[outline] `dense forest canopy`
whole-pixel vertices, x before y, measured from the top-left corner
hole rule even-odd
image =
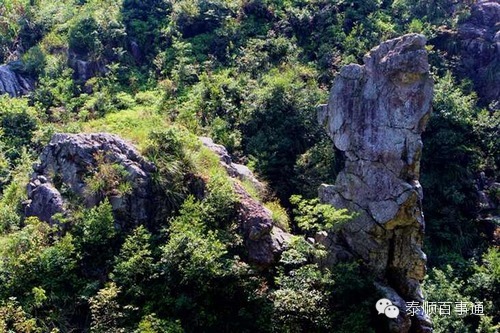
[[[380,332],[374,305],[379,295],[363,262],[355,261],[328,267],[322,264],[326,249],[309,239],[319,232],[332,230],[351,218],[350,214],[317,201],[318,185],[334,181],[344,160],[317,121],[316,106],[326,102],[334,77],[343,65],[362,62],[363,55],[382,41],[411,32],[425,34],[435,86],[432,115],[424,135],[421,180],[423,186],[428,272],[423,288],[428,298],[435,301],[483,303],[484,314],[432,315],[435,332],[497,332],[500,328],[500,232],[499,205],[500,119],[498,110],[499,54],[492,41],[498,29],[498,1],[320,0],[4,0],[0,1],[0,65],[0,112],[0,332]],[[58,188],[70,205],[48,223],[26,215],[27,188],[36,160],[55,133],[84,133],[109,132],[133,142],[143,156],[156,166],[151,173],[151,190],[162,199],[154,203],[159,213],[138,226],[119,222],[109,197],[134,196],[128,170],[106,156],[94,156],[99,165],[84,179],[94,206],[77,199],[62,179]],[[265,204],[277,226],[294,235],[276,263],[263,267],[250,263],[237,226],[238,194],[216,156],[201,145],[198,136],[209,137],[226,148],[234,162],[247,165],[262,182],[240,184],[249,198]],[[9,91],[13,78],[21,80],[27,91]],[[484,21],[478,19],[473,7],[483,4]]]

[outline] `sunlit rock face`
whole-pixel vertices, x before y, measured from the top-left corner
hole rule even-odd
[[[107,133],[73,134],[58,133],[54,135],[40,156],[40,163],[34,167],[34,172],[28,186],[28,201],[25,208],[26,216],[37,216],[43,221],[54,223],[53,217],[55,213],[65,214],[72,200],[82,204],[87,207],[93,207],[107,198],[112,206],[115,217],[123,227],[131,227],[136,225],[148,223],[154,216],[155,199],[152,182],[151,173],[155,171],[156,167],[139,154],[133,145],[118,137]],[[104,192],[93,192],[89,190],[89,183],[92,176],[96,174],[103,163],[118,166],[123,175],[116,182],[127,182],[130,186],[130,191],[122,193],[114,189]],[[118,184],[109,184],[117,188]]]
[[[240,181],[247,181],[259,192],[265,192],[265,185],[259,182],[247,166],[233,162],[229,154],[224,146],[216,144],[209,138],[205,137],[200,138],[203,145],[215,153],[219,158],[221,164],[233,181],[234,192],[238,198],[238,202],[236,206],[237,214],[236,218],[239,226],[238,230],[243,239],[246,251],[245,255],[247,260],[256,265],[264,268],[268,267],[276,262],[283,251],[287,248],[291,239],[291,235],[275,224],[272,218],[272,212],[267,209],[263,204],[251,196],[240,183]]]
[[[324,125],[335,146],[345,154],[345,165],[333,185],[322,185],[319,191],[321,200],[339,208],[346,208],[356,213],[356,217],[344,225],[340,231],[330,234],[322,240],[329,250],[328,260],[330,264],[354,258],[361,258],[377,277],[379,288],[401,309],[401,315],[395,320],[389,320],[385,325],[388,332],[431,332],[430,324],[425,316],[407,317],[404,308],[406,301],[423,301],[420,286],[425,274],[426,257],[422,250],[424,223],[421,201],[423,196],[419,180],[419,167],[422,148],[421,136],[430,114],[433,89],[433,82],[430,76],[424,35],[410,34],[383,43],[371,50],[364,58],[364,65],[351,64],[343,67],[335,79],[330,94],[328,104],[319,109],[319,119]]]
[[[14,98],[27,93],[33,89],[33,85],[31,81],[14,72],[9,65],[0,65],[0,94],[7,94]]]

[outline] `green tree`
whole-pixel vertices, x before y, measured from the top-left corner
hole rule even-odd
[[[151,247],[151,235],[144,226],[138,226],[126,239],[121,248],[119,255],[115,258],[115,262],[113,270],[112,279],[120,286],[121,286],[127,295],[134,299],[139,298],[144,295],[143,287],[147,284],[153,273],[154,265],[154,260]]]
[[[274,190],[285,204],[293,193],[294,167],[299,156],[312,146],[319,141],[321,130],[316,118],[316,111],[314,107],[320,99],[323,93],[316,85],[313,79],[314,73],[307,68],[298,66],[294,68],[284,68],[271,70],[262,80],[260,88],[254,91],[248,102],[253,106],[243,118],[242,131],[243,137],[242,141],[243,151],[253,159],[255,170],[266,179]]]

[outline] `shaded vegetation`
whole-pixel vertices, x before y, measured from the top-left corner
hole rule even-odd
[[[378,296],[361,262],[325,267],[320,264],[325,249],[305,239],[317,231],[329,229],[348,219],[350,214],[319,203],[316,198],[319,183],[333,181],[342,159],[317,123],[315,105],[325,102],[331,82],[341,65],[361,61],[364,54],[381,41],[411,31],[433,37],[441,24],[452,28],[469,12],[469,2],[436,1],[222,0],[4,0],[0,5],[0,63],[15,62],[18,71],[36,80],[36,88],[30,95],[16,99],[0,95],[0,332],[371,332],[373,304]],[[490,180],[498,180],[500,124],[498,112],[479,108],[470,82],[458,82],[454,76],[454,64],[429,47],[436,84],[433,115],[423,138],[422,183],[425,192],[426,246],[430,271],[424,287],[430,300],[484,302],[484,316],[435,317],[436,332],[497,332],[500,319],[500,258],[498,245],[489,240],[477,216],[482,216],[474,180],[483,171]],[[54,226],[22,215],[31,165],[55,132],[83,132],[112,132],[133,141],[158,170],[152,175],[164,209],[157,221],[125,231],[116,226],[109,201],[103,200],[94,208],[78,207]],[[268,205],[275,223],[298,233],[275,266],[262,271],[245,262],[243,245],[235,220],[237,197],[217,157],[199,144],[198,135],[205,135],[226,146],[235,161],[247,164],[269,185]],[[127,194],[130,188],[123,170],[107,162],[102,155],[98,172],[88,180],[92,192],[104,195],[114,189]],[[498,203],[500,195],[492,190],[488,194]],[[207,186],[199,189],[198,180],[202,179]]]

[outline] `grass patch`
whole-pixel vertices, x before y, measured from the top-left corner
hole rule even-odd
[[[280,201],[274,200],[276,201],[271,201],[264,204],[264,206],[272,212],[271,218],[272,217],[274,223],[281,228],[286,231],[290,231],[290,220],[287,211],[283,208],[279,202]]]
[[[170,126],[170,122],[157,112],[150,109],[138,106],[131,109],[109,114],[102,118],[86,122],[81,125],[82,132],[105,132],[115,134],[131,141],[141,150],[145,147],[149,134],[154,131],[158,131],[166,128]]]

